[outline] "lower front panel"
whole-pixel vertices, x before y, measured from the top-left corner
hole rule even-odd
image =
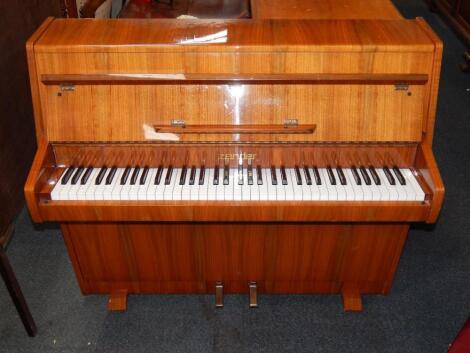
[[[345,286],[354,286],[361,293],[385,293],[389,290],[409,228],[407,224],[294,224],[187,223],[63,223],[62,229],[70,256],[83,293],[110,293],[121,289],[131,293],[214,293],[216,281],[223,282],[225,293],[248,292],[248,282],[257,281],[258,292],[273,293],[338,293]]]

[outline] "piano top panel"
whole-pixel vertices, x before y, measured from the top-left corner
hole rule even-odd
[[[432,52],[435,45],[416,20],[409,20],[268,20],[165,20],[126,19],[114,20],[76,19],[54,19],[36,43],[34,48],[36,53],[64,52],[68,53],[79,52],[227,52],[259,51],[276,52],[280,50],[284,52],[329,52],[341,51],[356,52],[372,51],[393,52]]]

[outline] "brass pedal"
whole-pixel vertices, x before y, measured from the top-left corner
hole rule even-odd
[[[223,298],[223,283],[221,282],[216,282],[215,289],[215,304],[216,308],[222,308],[224,307]]]
[[[257,286],[256,282],[250,282],[249,285],[249,307],[252,308],[256,308],[258,307],[257,294]]]

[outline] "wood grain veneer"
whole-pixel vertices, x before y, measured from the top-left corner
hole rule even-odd
[[[50,20],[28,45],[40,146],[25,188],[29,209],[35,221],[59,221],[82,293],[111,293],[110,310],[125,309],[128,293],[214,293],[216,283],[223,281],[225,293],[247,293],[249,282],[256,281],[260,293],[342,293],[345,310],[361,310],[361,293],[388,293],[411,222],[435,222],[442,204],[444,189],[431,149],[442,44],[422,19],[404,20],[388,1],[338,1],[335,8],[330,1],[270,1],[252,1],[254,20],[197,21],[147,20],[94,21]],[[235,164],[240,156],[262,166],[314,164],[318,166],[386,165],[412,168],[426,193],[425,202],[263,202],[51,201],[49,192],[67,166],[189,165]],[[155,132],[177,134],[178,142],[149,140]],[[219,43],[199,42],[209,35],[218,35]],[[184,120],[186,128],[171,126],[171,120]],[[287,119],[299,121],[296,127],[283,128]],[[283,16],[300,20],[275,19],[288,4]]]

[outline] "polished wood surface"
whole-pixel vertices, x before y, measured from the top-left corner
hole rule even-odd
[[[359,19],[401,19],[401,15],[391,1],[387,0],[288,0],[251,0],[252,17],[256,19]]]
[[[68,245],[69,253],[79,275],[79,284],[83,293],[112,293],[126,288],[130,293],[214,293],[216,281],[223,281],[225,293],[247,292],[249,281],[256,281],[260,293],[329,293],[340,292],[343,287],[357,287],[361,293],[388,293],[406,237],[408,225],[400,223],[375,225],[359,224],[324,224],[214,223],[82,223],[63,223],[61,228]]]
[[[225,293],[248,293],[248,283],[255,282],[260,293],[341,293],[345,310],[362,310],[361,294],[389,292],[411,222],[435,222],[443,202],[444,188],[431,148],[442,44],[422,19],[403,20],[388,1],[340,1],[332,8],[332,2],[306,1],[302,3],[292,0],[285,15],[294,18],[304,11],[303,20],[273,19],[285,3],[274,1],[269,11],[266,1],[251,2],[255,20],[140,20],[98,21],[50,20],[28,44],[39,146],[25,189],[28,204],[34,221],[59,221],[82,293],[110,293],[109,310],[125,310],[128,293],[215,293],[215,283],[223,282]],[[67,166],[192,165],[210,167],[226,163],[235,166],[239,158],[251,160],[256,165],[376,166],[410,167],[426,195],[424,202],[360,202],[90,201],[51,201],[50,193]]]

